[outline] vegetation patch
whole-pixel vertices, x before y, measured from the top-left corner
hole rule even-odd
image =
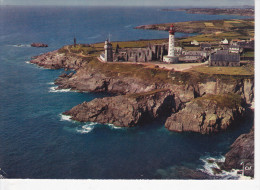
[[[228,94],[210,95],[206,95],[202,97],[196,98],[193,100],[191,101],[194,102],[200,106],[203,107],[207,105],[204,103],[209,101],[214,103],[220,108],[235,108],[241,106],[242,102],[241,96],[237,94],[233,93],[228,93]]]
[[[195,67],[191,69],[190,70],[190,71],[203,73],[211,75],[220,75],[237,76],[249,76],[254,75],[254,66],[255,65],[247,63],[249,64],[245,64],[239,67],[215,67],[203,66]]]
[[[151,91],[147,92],[139,93],[132,94],[128,94],[127,97],[136,99],[145,97],[156,94],[156,93],[165,92],[169,90],[167,89],[159,89]]]

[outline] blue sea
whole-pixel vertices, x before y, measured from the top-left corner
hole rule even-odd
[[[184,167],[195,171],[200,170],[207,172],[208,167],[205,159],[210,158],[223,159],[223,155],[228,151],[230,146],[240,134],[248,132],[253,123],[252,119],[242,122],[235,130],[215,135],[203,135],[191,133],[178,133],[170,132],[160,123],[153,123],[128,129],[94,123],[82,123],[71,121],[61,113],[84,101],[90,101],[96,98],[108,96],[108,94],[100,93],[79,92],[64,90],[56,90],[53,81],[65,71],[44,69],[28,63],[32,56],[55,50],[65,45],[73,43],[73,36],[77,38],[77,43],[94,43],[104,41],[110,33],[112,41],[167,38],[169,33],[163,31],[139,30],[132,29],[138,25],[196,20],[228,19],[245,18],[244,16],[188,14],[182,11],[165,12],[159,7],[148,7],[144,8],[132,7],[52,7],[0,6],[0,167],[5,173],[5,178],[58,179],[183,179],[187,178],[181,171]],[[49,48],[34,48],[29,45],[34,42],[41,42],[49,44]],[[177,37],[189,35],[177,33]]]

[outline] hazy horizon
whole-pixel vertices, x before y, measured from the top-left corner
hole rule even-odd
[[[223,7],[227,6],[228,7],[233,6],[231,7],[248,6],[254,6],[254,0],[241,0],[237,1],[229,0],[220,0],[216,1],[208,0],[185,0],[181,1],[177,0],[140,0],[142,1],[134,0],[131,1],[127,0],[112,0],[108,1],[104,0],[87,0],[89,1],[81,0],[74,0],[73,2],[69,0],[36,0],[38,1],[30,0],[0,0],[0,5],[11,5],[34,6],[126,6],[124,7],[131,6],[159,6],[163,7],[167,6],[172,7]],[[196,5],[193,4],[196,2]]]

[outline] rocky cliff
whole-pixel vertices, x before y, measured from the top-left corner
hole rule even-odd
[[[242,169],[242,164],[241,164],[243,161],[245,168],[245,175],[253,177],[254,175],[254,126],[249,133],[240,135],[232,145],[230,150],[225,156],[226,158],[224,164],[225,169],[231,169],[233,168],[238,169]]]
[[[245,112],[245,108],[241,106],[241,96],[234,94],[226,94],[222,95],[207,95],[201,98],[197,98],[186,104],[186,107],[177,113],[170,116],[165,123],[165,127],[172,131],[178,132],[182,132],[186,131],[191,132],[198,132],[204,134],[214,133],[227,130],[230,127],[241,118],[242,118]]]
[[[112,97],[108,97],[94,100],[90,102],[85,102],[79,105],[64,113],[66,115],[72,116],[72,119],[85,122],[88,121],[101,123],[106,124],[108,123],[123,127],[132,127],[141,124],[147,123],[152,121],[156,119],[164,119],[168,117],[172,112],[176,112],[180,106],[180,101],[178,101],[170,90],[156,90],[147,93],[131,94],[127,95],[123,95]]]
[[[144,121],[149,121],[153,119],[160,119],[170,116],[167,120],[166,127],[170,130],[181,132],[182,131],[190,131],[202,133],[213,133],[225,130],[231,126],[239,117],[243,117],[245,110],[241,104],[243,102],[250,104],[254,99],[254,79],[251,77],[237,77],[217,75],[210,75],[193,72],[176,72],[173,70],[169,70],[137,64],[101,63],[97,60],[87,61],[80,56],[78,57],[72,54],[60,53],[58,50],[35,57],[31,62],[47,68],[68,68],[76,70],[76,73],[65,74],[61,75],[55,82],[61,88],[69,88],[81,91],[98,92],[107,92],[118,96],[94,100],[90,102],[86,102],[65,113],[74,117],[72,118],[79,121],[90,121],[102,123],[112,123],[116,125],[128,127],[137,125]],[[223,106],[223,102],[232,102],[234,97],[237,101],[231,106]],[[145,98],[137,99],[129,98],[139,94],[146,94]],[[162,113],[157,115],[154,109],[159,106],[161,110],[167,109]],[[172,111],[169,111],[163,102],[167,99]],[[209,95],[215,95],[215,98],[210,97]],[[163,89],[168,89],[166,94]],[[154,102],[150,103],[149,99]]]
[[[80,68],[84,62],[83,59],[80,58],[75,56],[68,55],[61,53],[60,54],[58,50],[50,52],[37,56],[33,57],[33,58],[30,62],[38,65],[45,68],[52,69],[62,69],[60,68],[69,69],[73,69],[75,70]]]

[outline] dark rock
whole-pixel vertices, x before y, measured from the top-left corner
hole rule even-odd
[[[124,95],[113,97],[108,97],[99,99],[95,99],[90,102],[85,102],[79,105],[64,113],[66,115],[72,116],[72,119],[83,122],[96,122],[106,124],[108,123],[123,127],[132,127],[137,125],[146,123],[150,122],[155,119],[164,119],[172,113],[176,106],[174,94],[169,90],[159,90],[155,91],[141,94]]]
[[[195,100],[190,102],[186,104],[186,107],[177,113],[168,118],[165,124],[165,127],[172,131],[179,132],[185,132],[183,131],[191,132],[198,132],[204,134],[214,133],[227,130],[231,126],[235,123],[235,121],[244,116],[245,110],[241,105],[235,105],[231,108],[227,107],[222,107],[214,100],[206,98],[200,98],[199,100]]]
[[[43,43],[32,43],[31,46],[34,47],[48,47],[48,45]]]
[[[214,163],[215,161],[216,160],[208,159],[207,162],[210,163]]]
[[[74,56],[66,55],[62,53],[60,53],[56,50],[57,51],[50,52],[37,56],[33,57],[33,58],[30,62],[38,65],[45,68],[54,69],[59,69],[63,68],[68,69],[72,69],[76,70],[80,68],[82,65],[84,61],[80,58]]]
[[[237,169],[242,169],[242,167],[241,163],[244,162],[245,170],[245,175],[253,177],[254,175],[254,126],[249,133],[240,135],[232,145],[230,150],[225,156],[226,158],[224,163],[224,167],[227,169],[232,169],[230,168]]]

